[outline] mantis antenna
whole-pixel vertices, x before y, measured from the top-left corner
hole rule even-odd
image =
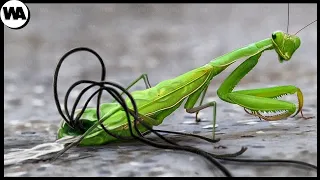
[[[317,21],[318,20],[314,20],[314,21],[305,26],[294,34],[295,35],[300,32],[300,31],[304,29],[310,25]]]
[[[288,16],[287,23],[287,32],[288,34],[289,26],[289,2],[288,5],[288,14],[287,18]]]
[[[288,16],[287,23],[287,32],[288,34],[289,26],[289,21],[290,23],[289,19],[290,20],[289,16],[290,18],[289,6],[289,2],[287,7],[288,7],[287,13],[288,12],[287,18]],[[317,21],[318,20],[314,20],[314,21],[305,26],[296,32],[294,35],[298,34],[298,33],[310,25]]]

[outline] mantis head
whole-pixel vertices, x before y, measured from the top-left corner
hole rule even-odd
[[[272,33],[272,42],[277,53],[279,57],[279,61],[282,63],[285,59],[285,61],[291,60],[290,59],[294,53],[299,47],[301,43],[300,38],[294,35],[291,35],[282,31],[276,31]]]

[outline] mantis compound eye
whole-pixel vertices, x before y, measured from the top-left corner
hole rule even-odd
[[[272,33],[272,39],[275,40],[276,38],[276,34],[274,33]]]

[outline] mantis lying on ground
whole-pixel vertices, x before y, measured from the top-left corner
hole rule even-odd
[[[217,104],[215,101],[203,104],[203,101],[208,87],[212,79],[238,60],[242,58],[248,58],[230,74],[220,86],[217,92],[218,97],[224,101],[243,107],[247,113],[268,121],[274,121],[286,118],[291,115],[295,116],[300,112],[303,119],[310,119],[302,114],[303,100],[303,94],[299,88],[291,85],[256,89],[233,91],[234,88],[245,75],[254,68],[263,52],[267,50],[274,50],[278,55],[279,62],[289,61],[294,53],[300,46],[300,39],[295,35],[291,35],[281,31],[271,33],[271,37],[248,45],[216,58],[205,65],[172,79],[160,82],[157,86],[151,87],[147,75],[143,74],[125,89],[128,90],[141,79],[145,81],[146,90],[135,91],[131,93],[137,105],[139,112],[139,121],[146,122],[150,127],[162,124],[163,120],[175,111],[186,100],[184,107],[188,113],[197,113],[201,110],[209,107],[213,107],[213,139],[215,139],[216,112]],[[96,126],[91,126],[99,119],[103,124],[112,134],[124,137],[130,137],[129,127],[123,107],[119,103],[113,102],[101,104],[100,111],[101,119],[97,117],[97,108],[86,108],[83,113],[78,114],[77,119],[81,119],[84,129],[87,133],[80,143],[80,145],[101,145],[118,139],[105,133],[103,128]],[[72,129],[66,122],[62,122],[61,127],[58,131],[58,138],[71,135],[81,135],[83,132]],[[298,108],[294,103],[276,99],[281,96],[296,93],[298,100]],[[262,115],[261,112],[278,112],[278,115],[268,116]],[[141,133],[145,133],[149,130],[141,126],[138,121],[138,128]],[[132,105],[127,97],[126,101],[130,110]],[[195,107],[195,103],[200,99],[200,105]],[[196,114],[196,121],[200,121],[199,120]],[[75,115],[71,113],[70,118]],[[86,130],[90,127],[90,132]]]
[[[164,81],[153,87],[149,83],[148,77],[145,73],[131,83],[126,89],[112,82],[105,81],[105,66],[100,56],[94,51],[88,48],[77,48],[70,51],[63,56],[59,62],[54,77],[54,91],[56,104],[59,112],[64,119],[58,131],[58,139],[70,136],[78,137],[66,149],[58,153],[57,157],[74,145],[79,144],[83,146],[98,145],[102,145],[117,140],[125,139],[126,140],[135,138],[147,144],[160,148],[183,150],[199,154],[205,157],[219,167],[228,176],[232,175],[219,163],[213,157],[226,160],[248,162],[282,162],[299,164],[316,169],[318,167],[303,162],[286,160],[273,160],[235,159],[225,158],[242,154],[247,148],[243,148],[238,152],[233,154],[221,155],[212,154],[190,146],[182,146],[165,138],[157,133],[162,131],[152,129],[152,127],[160,125],[166,117],[167,117],[180,107],[186,99],[184,107],[188,113],[196,113],[196,121],[199,121],[197,115],[200,110],[213,106],[213,140],[200,136],[175,132],[166,131],[170,133],[189,135],[204,139],[210,142],[215,142],[220,141],[215,136],[216,113],[217,103],[213,101],[205,104],[203,102],[208,87],[212,79],[238,60],[245,58],[247,59],[231,73],[220,86],[217,92],[219,98],[226,102],[239,105],[248,113],[252,115],[268,121],[274,121],[286,118],[292,115],[295,116],[300,112],[302,118],[308,119],[313,117],[305,117],[302,112],[303,102],[303,94],[299,88],[291,85],[248,90],[232,91],[235,87],[246,74],[254,68],[263,52],[267,50],[274,50],[278,55],[279,62],[289,61],[295,52],[300,46],[300,39],[295,35],[300,31],[316,21],[313,21],[293,35],[280,31],[273,32],[269,38],[248,45],[214,59],[205,65],[172,79]],[[73,84],[67,92],[64,105],[65,109],[65,116],[62,112],[57,93],[57,82],[59,70],[64,59],[69,55],[78,51],[87,51],[93,53],[100,61],[102,68],[101,81],[99,82],[84,80],[79,81]],[[78,96],[70,114],[68,110],[67,100],[70,93],[76,86],[83,83],[88,85]],[[85,92],[96,85],[100,88],[92,94],[86,102],[82,109],[76,110],[77,104]],[[152,131],[169,144],[165,145],[152,141],[143,138],[144,134]],[[100,99],[103,91],[108,91],[118,102],[105,103],[100,105]],[[298,106],[291,102],[276,99],[280,96],[297,93],[298,102]],[[140,80],[144,80],[146,86],[146,90],[135,91],[130,94],[128,90]],[[88,102],[98,93],[98,100],[96,108],[87,108]],[[278,112],[278,114],[271,116],[262,115],[261,112]],[[106,85],[114,86],[122,91],[122,93],[117,92],[114,88],[106,87]],[[121,94],[126,94],[128,97],[124,100]],[[196,102],[200,99],[200,106],[195,106]]]

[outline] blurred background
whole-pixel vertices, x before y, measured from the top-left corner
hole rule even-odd
[[[73,48],[84,46],[91,48],[98,52],[104,60],[107,67],[107,79],[121,84],[125,86],[143,73],[147,73],[152,85],[156,85],[159,81],[175,77],[194,68],[200,67],[214,58],[254,42],[270,37],[272,32],[276,30],[286,30],[287,22],[287,4],[95,4],[89,5],[53,4],[27,4],[31,13],[31,19],[27,26],[20,30],[12,30],[5,27],[4,90],[4,121],[36,119],[52,119],[59,118],[54,104],[52,84],[55,67],[60,57]],[[294,84],[298,81],[316,86],[317,32],[317,24],[313,24],[298,34],[302,42],[301,46],[290,61],[282,64],[278,63],[277,56],[274,51],[265,52],[256,68],[245,77],[241,83],[263,82],[267,85],[272,84],[278,80],[282,80],[288,84]],[[93,55],[85,52],[80,52],[70,56],[62,67],[59,82],[60,97],[64,96],[66,90],[74,81],[82,79],[89,79],[98,80],[100,73],[100,65]],[[317,17],[317,4],[290,4],[290,23],[289,32],[294,33]],[[214,80],[211,86],[212,92],[220,85],[222,81],[237,65],[233,65]],[[144,88],[143,82],[136,88]]]
[[[4,124],[5,148],[29,146],[40,143],[54,141],[60,118],[54,101],[52,85],[54,72],[59,59],[68,51],[77,47],[88,47],[98,52],[105,62],[107,69],[107,80],[116,82],[126,86],[143,73],[147,73],[152,86],[164,80],[174,77],[205,64],[217,57],[249,44],[271,37],[272,32],[278,30],[287,31],[287,4],[264,4],[257,4],[88,4],[84,5],[66,4],[27,4],[31,14],[30,21],[23,29],[15,30],[4,27]],[[255,88],[279,85],[297,85],[304,93],[306,113],[316,115],[317,103],[317,75],[317,22],[299,33],[302,43],[290,61],[280,64],[274,50],[263,53],[257,66],[242,80],[237,88]],[[248,154],[259,158],[263,155],[275,158],[284,158],[282,143],[288,143],[286,151],[294,154],[285,157],[305,158],[316,165],[316,118],[311,121],[294,121],[293,132],[306,130],[313,132],[312,137],[304,136],[294,141],[288,131],[281,135],[286,137],[280,141],[271,135],[269,140],[236,137],[233,141],[223,141],[232,152],[238,150],[241,144],[256,144],[260,150],[249,148]],[[54,175],[58,171],[62,176],[67,171],[74,176],[89,174],[83,167],[94,168],[89,175],[106,174],[106,170],[99,170],[103,167],[121,176],[134,176],[130,174],[123,174],[121,161],[127,172],[132,170],[131,164],[126,162],[141,156],[136,153],[129,157],[123,151],[116,156],[109,156],[113,151],[104,149],[92,160],[74,162],[73,166],[67,163],[61,168],[53,167],[44,171],[47,166],[26,164],[22,170],[14,167],[5,171],[12,173],[23,171],[28,174],[33,168],[34,175]],[[86,52],[79,52],[70,56],[62,66],[58,84],[59,95],[62,103],[64,94],[71,84],[80,79],[99,80],[101,68],[96,57]],[[207,96],[219,102],[218,117],[221,130],[228,134],[228,127],[233,134],[236,130],[242,133],[253,125],[242,126],[234,125],[238,119],[248,119],[242,108],[225,103],[220,103],[215,92],[222,82],[241,62],[239,61],[218,76],[212,81]],[[177,154],[168,155],[159,150],[160,155],[154,166],[158,167],[164,164],[172,164],[163,171],[180,175],[192,176],[196,173],[203,175],[212,175],[205,162],[198,159],[190,164],[187,156],[175,161]],[[291,4],[289,33],[293,34],[303,27],[317,18],[317,4]],[[186,127],[179,124],[183,118],[182,111],[176,116],[180,121],[165,121],[163,127],[173,130],[181,130]],[[264,175],[265,167],[243,171],[237,167],[232,169],[240,175]],[[269,175],[301,175],[301,171],[270,168]],[[70,104],[71,104],[81,89],[71,92]],[[143,81],[131,90],[145,88]],[[143,147],[139,153],[148,154],[148,147]],[[147,168],[145,173],[149,176],[154,176]],[[211,118],[211,110],[207,110],[207,117]],[[273,147],[273,149],[261,149],[261,146]],[[195,131],[194,124],[188,131]],[[198,132],[206,131],[199,126]],[[117,158],[111,161],[102,158]],[[124,147],[129,150],[137,146]],[[151,152],[150,158],[157,157]],[[92,166],[91,162],[96,162],[97,166]],[[297,130],[295,126],[303,128]],[[262,128],[257,124],[257,129]],[[179,167],[185,167],[184,171]]]

